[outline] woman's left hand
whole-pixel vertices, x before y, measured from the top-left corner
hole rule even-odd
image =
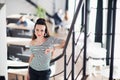
[[[50,53],[54,51],[53,48],[49,48],[45,50],[45,54],[46,54]]]

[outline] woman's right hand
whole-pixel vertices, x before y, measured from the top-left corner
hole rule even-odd
[[[27,79],[25,80],[30,80],[29,71],[27,74]]]

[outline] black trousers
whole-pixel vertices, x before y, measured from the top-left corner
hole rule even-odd
[[[4,76],[0,76],[0,80],[5,80],[5,77]]]
[[[33,69],[30,67],[29,66],[29,70],[30,80],[49,80],[50,74],[51,74],[51,70],[50,69],[48,70],[41,71],[37,71]]]

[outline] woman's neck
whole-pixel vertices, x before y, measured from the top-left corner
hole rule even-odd
[[[39,42],[44,42],[45,38],[43,37],[41,38],[36,38],[36,41]]]
[[[46,40],[47,39],[43,37],[41,38],[37,38],[36,37],[35,42],[36,46],[38,43],[39,45],[43,44]]]

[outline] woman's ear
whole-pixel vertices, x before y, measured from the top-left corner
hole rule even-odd
[[[45,33],[44,36],[45,38],[47,35],[47,33]]]

